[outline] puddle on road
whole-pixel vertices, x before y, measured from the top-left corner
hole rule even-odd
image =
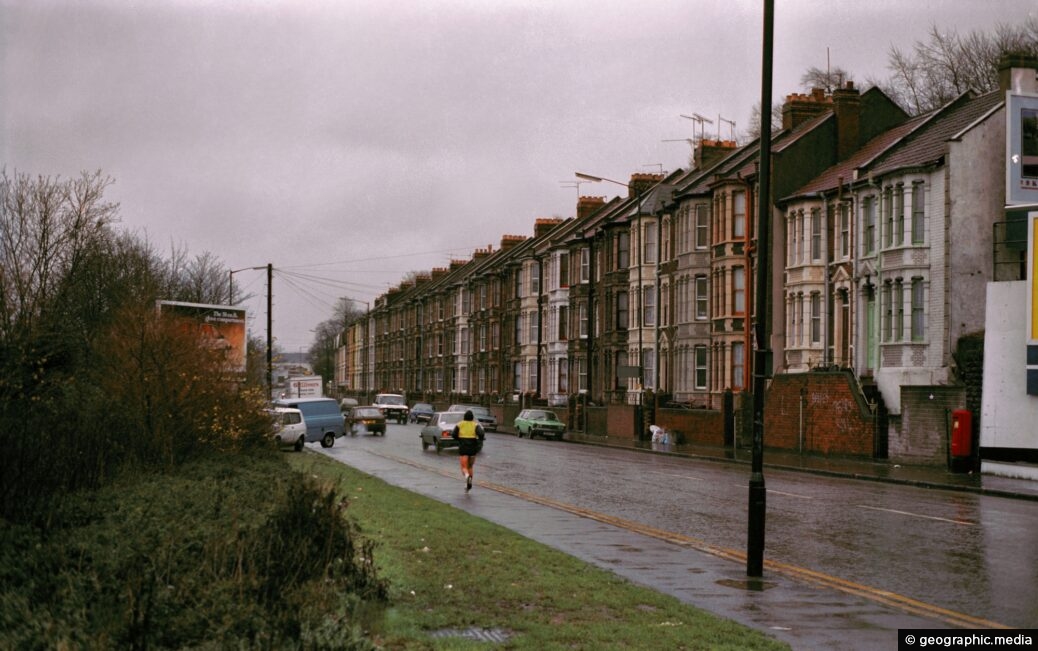
[[[753,578],[747,578],[745,579],[722,579],[715,582],[718,584],[727,587],[751,591],[761,592],[774,587],[778,584],[773,582],[769,582]]]

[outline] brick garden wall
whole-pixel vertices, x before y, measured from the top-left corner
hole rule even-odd
[[[717,410],[683,409],[661,409],[656,410],[656,420],[655,424],[669,431],[680,433],[683,444],[696,444],[716,446],[724,446],[724,425],[722,412]]]
[[[765,447],[798,451],[803,444],[803,451],[828,455],[873,456],[874,419],[849,372],[835,371],[776,375],[772,381],[765,401]]]

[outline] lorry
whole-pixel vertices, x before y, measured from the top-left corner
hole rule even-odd
[[[317,397],[323,397],[322,380],[322,376],[295,376],[287,378],[286,382],[285,397],[290,398]]]

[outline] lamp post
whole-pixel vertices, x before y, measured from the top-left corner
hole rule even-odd
[[[234,305],[233,294],[233,274],[248,270],[261,270],[267,268],[264,266],[256,266],[252,267],[248,267],[229,271],[229,280],[228,305]]]
[[[638,258],[638,321],[638,363],[639,383],[640,387],[638,405],[642,406],[642,398],[644,386],[643,349],[643,329],[642,298],[642,256],[640,251]],[[643,248],[641,224],[641,209],[642,195],[641,186],[635,185],[636,201],[636,212],[638,235],[638,247]],[[630,192],[630,186],[622,182],[607,178],[576,172],[575,176],[579,179],[594,182],[607,182],[627,187]],[[638,438],[641,439],[641,424],[639,424]]]
[[[772,102],[772,67],[774,0],[764,0],[761,107],[763,107],[760,134],[760,154],[759,195],[757,203],[758,222],[757,235],[757,257],[755,306],[756,310],[755,336],[756,344],[753,373],[753,428],[752,461],[748,500],[748,529],[746,571],[749,577],[762,577],[765,533],[766,492],[763,471],[764,397],[769,349],[767,322],[767,300],[771,210],[770,203],[770,186],[771,164],[770,154],[771,124],[764,111]]]
[[[228,303],[233,306],[233,274],[247,270],[267,270],[267,340],[266,363],[266,381],[268,392],[268,398],[272,397],[272,335],[272,316],[271,312],[272,306],[272,264],[269,263],[264,266],[257,266],[238,269],[229,271],[229,290]]]

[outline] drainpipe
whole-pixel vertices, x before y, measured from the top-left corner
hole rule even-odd
[[[544,362],[541,350],[544,344],[544,261],[537,256],[533,263],[537,265],[537,375],[537,397],[542,399],[541,392],[541,366]]]
[[[821,239],[824,281],[823,307],[825,318],[822,335],[823,349],[823,366],[828,367],[833,363],[830,354],[831,341],[830,332],[833,319],[832,310],[830,270],[831,256],[828,237],[830,220],[829,202],[824,192],[819,192],[822,202],[821,225],[822,241]]]
[[[588,264],[589,272],[586,305],[588,328],[586,337],[585,356],[587,379],[586,391],[593,396],[594,385],[593,365],[595,337],[595,322],[594,318],[596,308],[594,300],[595,296],[594,292],[597,272],[595,261],[596,257],[596,251],[595,242],[599,234],[597,233],[588,239],[589,260]],[[580,325],[578,321],[578,337]],[[577,314],[578,320],[581,316]]]
[[[661,266],[662,246],[662,215],[657,215],[657,247],[655,267],[655,300],[656,306],[654,356],[654,395],[658,397],[660,390],[661,365],[660,354],[660,346],[662,318]]]
[[[756,297],[756,274],[750,271],[755,269],[751,255],[752,237],[756,235],[751,233],[751,215],[755,215],[758,201],[754,197],[753,188],[750,183],[740,178],[744,187],[746,199],[744,203],[745,221],[743,246],[744,256],[744,276],[745,284],[744,307],[743,358],[743,371],[742,386],[744,391],[753,385],[750,380],[751,376],[750,352],[753,348],[751,325],[755,312],[751,306],[751,297]],[[765,283],[762,288],[767,291],[769,284]]]

